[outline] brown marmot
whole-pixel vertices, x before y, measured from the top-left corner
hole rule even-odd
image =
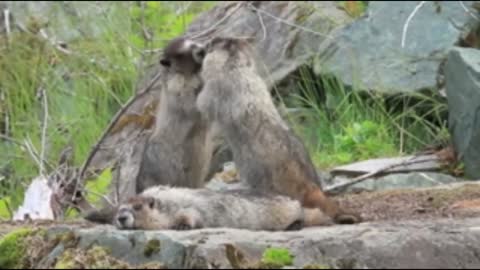
[[[216,37],[207,44],[207,52],[202,65],[201,75],[204,85],[197,99],[197,106],[201,113],[210,121],[218,124],[233,153],[235,163],[238,168],[240,177],[248,182],[253,189],[274,192],[297,199],[307,208],[319,208],[337,223],[344,224],[358,223],[361,219],[357,214],[344,212],[336,202],[326,196],[320,188],[317,173],[309,155],[302,141],[298,138],[281,117],[275,106],[265,83],[259,75],[257,71],[251,46],[248,41],[240,39]]]

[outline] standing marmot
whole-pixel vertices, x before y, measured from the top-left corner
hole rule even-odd
[[[276,192],[299,200],[305,208],[319,208],[337,223],[348,224],[360,222],[360,218],[355,214],[347,214],[332,200],[326,197],[318,185],[318,176],[307,150],[301,141],[287,125],[278,112],[275,106],[265,83],[257,72],[253,56],[246,41],[238,39],[216,37],[207,46],[207,53],[203,62],[201,76],[204,82],[204,86],[197,100],[197,107],[210,121],[218,123],[233,152],[234,160],[241,178],[245,179],[254,189]]]
[[[177,188],[164,186],[158,186],[147,189],[143,193],[132,198],[118,208],[115,212],[113,223],[120,229],[166,230],[168,229],[181,230],[207,228],[233,228],[253,230],[268,230],[272,231],[300,229],[304,226],[326,225],[332,223],[330,218],[326,216],[320,211],[304,210],[298,201],[285,196],[259,194],[255,195],[250,191],[243,190],[219,192],[206,189]]]
[[[213,148],[209,134],[209,128],[206,121],[201,116],[195,105],[196,97],[202,86],[199,74],[205,51],[201,45],[190,40],[181,37],[173,40],[166,46],[163,56],[160,62],[164,70],[164,86],[161,94],[159,108],[157,112],[155,128],[146,145],[136,182],[136,190],[137,194],[149,187],[159,185],[168,185],[184,187],[197,188],[204,186],[205,179],[209,169]]]

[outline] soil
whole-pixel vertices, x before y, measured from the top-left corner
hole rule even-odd
[[[413,189],[397,190],[378,192],[365,192],[357,194],[350,194],[336,197],[340,205],[345,208],[361,214],[364,221],[387,221],[431,219],[448,217],[461,218],[476,217],[480,216],[480,185],[476,184],[468,184],[454,188],[428,189]]]

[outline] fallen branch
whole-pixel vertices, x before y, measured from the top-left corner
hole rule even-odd
[[[73,200],[78,190],[78,183],[79,181],[83,181],[85,173],[93,158],[100,148],[101,145],[109,134],[120,118],[130,107],[136,100],[144,96],[149,93],[152,88],[157,81],[161,76],[162,72],[156,73],[156,75],[142,91],[136,95],[130,98],[127,102],[116,114],[110,122],[107,128],[103,133],[98,142],[95,144],[86,160],[81,169],[79,176],[76,181],[77,181],[75,185],[75,190],[73,194]]]
[[[407,160],[394,164],[389,165],[373,171],[359,176],[348,182],[344,183],[340,183],[335,185],[329,186],[324,189],[325,192],[330,193],[335,193],[349,186],[359,183],[377,175],[397,167],[405,166],[414,164],[427,162],[431,161],[435,161],[437,159],[429,159],[413,160],[418,157],[417,156],[413,156],[413,157]]]

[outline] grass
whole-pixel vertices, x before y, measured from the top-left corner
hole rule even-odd
[[[75,166],[80,166],[114,114],[135,91],[135,84],[142,68],[152,55],[144,52],[164,47],[166,41],[182,33],[196,14],[211,6],[212,2],[193,3],[182,13],[175,12],[186,7],[187,2],[167,3],[147,1],[143,7],[133,4],[126,8],[123,4],[113,5],[111,10],[98,18],[99,22],[104,30],[101,35],[94,38],[81,38],[68,42],[68,49],[74,53],[68,55],[59,51],[34,32],[11,33],[8,40],[0,36],[0,134],[11,138],[0,142],[0,198],[8,200],[11,208],[16,209],[23,199],[22,195],[25,188],[33,178],[39,174],[39,165],[23,145],[28,142],[37,153],[41,152],[42,144],[41,139],[44,120],[45,102],[40,93],[45,93],[48,111],[45,152],[46,168],[51,169],[56,166],[60,152],[68,145],[74,146]],[[4,203],[0,200],[0,215],[5,217]],[[31,25],[39,24],[32,20]],[[150,35],[145,39],[145,32]]]
[[[309,69],[302,68],[295,79],[298,83],[295,91],[283,101],[289,107],[302,108],[299,112],[290,115],[290,119],[296,131],[304,140],[312,156],[314,163],[322,169],[329,169],[334,166],[371,158],[395,156],[413,153],[432,144],[444,144],[449,138],[446,120],[447,105],[439,98],[427,93],[418,93],[407,96],[385,97],[378,93],[357,91],[345,87],[332,76],[315,77]]]

